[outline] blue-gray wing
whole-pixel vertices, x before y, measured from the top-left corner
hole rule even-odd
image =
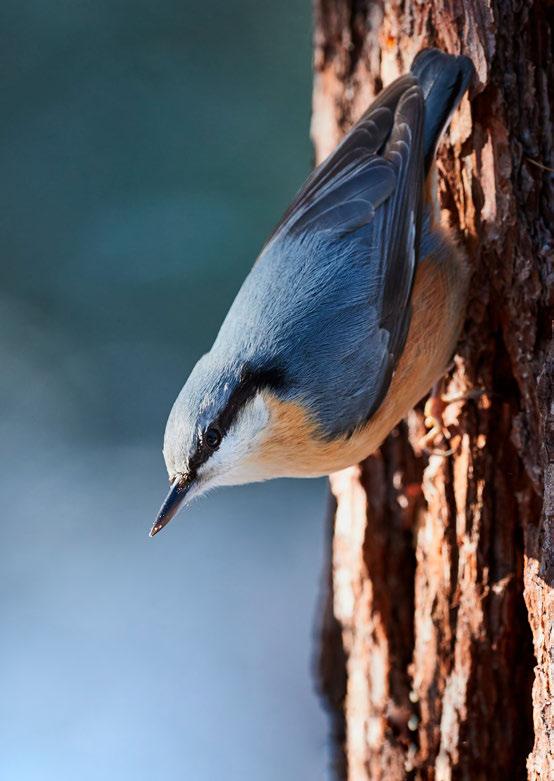
[[[360,257],[367,257],[365,272],[372,277],[371,294],[368,309],[376,321],[372,339],[368,386],[359,396],[365,407],[354,415],[355,420],[344,421],[356,426],[373,414],[386,394],[395,368],[404,346],[410,321],[410,299],[418,256],[423,176],[423,129],[424,107],[421,89],[413,76],[406,75],[387,88],[326,161],[314,171],[269,239],[268,245],[285,247],[292,241],[317,234],[321,251],[351,258],[356,265]]]

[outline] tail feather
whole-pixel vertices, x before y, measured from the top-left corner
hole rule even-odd
[[[424,95],[425,107],[424,132],[423,136],[425,171],[428,172],[434,158],[437,145],[443,132],[467,89],[474,73],[474,68],[470,59],[462,55],[458,56],[447,54],[437,49],[429,48],[421,51],[417,54],[411,66],[411,73],[418,79]]]

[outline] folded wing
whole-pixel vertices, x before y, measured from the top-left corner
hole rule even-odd
[[[385,90],[332,154],[311,175],[272,234],[266,246],[317,233],[319,238],[333,253],[346,242],[356,242],[356,255],[368,253],[367,273],[373,276],[371,310],[377,313],[377,325],[371,357],[367,391],[360,395],[365,406],[351,423],[356,426],[368,419],[378,407],[386,394],[395,368],[404,346],[410,321],[410,299],[418,257],[423,177],[423,129],[424,105],[421,89],[413,76],[407,74]]]

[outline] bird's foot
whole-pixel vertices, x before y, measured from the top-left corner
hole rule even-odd
[[[460,440],[454,441],[444,421],[444,413],[451,404],[478,398],[484,393],[484,389],[473,389],[463,392],[456,392],[448,394],[442,393],[443,380],[434,385],[430,395],[426,402],[424,409],[424,420],[427,433],[420,439],[419,444],[421,448],[430,454],[446,457],[454,454],[459,446]]]

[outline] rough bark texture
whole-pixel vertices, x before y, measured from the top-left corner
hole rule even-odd
[[[330,590],[322,637],[321,669],[323,686],[335,710],[338,775],[354,779],[550,779],[554,778],[553,650],[554,646],[552,441],[552,233],[554,208],[552,144],[552,4],[511,0],[452,0],[372,2],[368,0],[316,0],[315,75],[312,134],[319,162],[333,147],[383,86],[407,70],[417,50],[429,44],[472,57],[479,78],[470,100],[465,99],[439,155],[439,189],[443,218],[456,228],[472,263],[471,297],[461,344],[446,383],[447,391],[481,389],[482,396],[449,406],[446,413],[454,455],[426,455],[417,444],[424,428],[422,410],[415,410],[367,462],[332,477],[331,486],[336,501],[330,560]]]

